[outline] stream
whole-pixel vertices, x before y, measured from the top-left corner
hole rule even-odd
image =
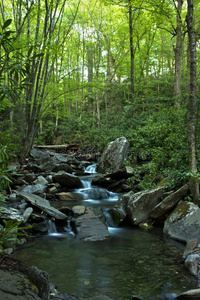
[[[147,231],[129,225],[119,228],[114,227],[107,211],[112,207],[118,199],[118,194],[110,192],[102,188],[90,186],[92,179],[96,174],[94,164],[85,169],[85,176],[81,177],[84,188],[74,191],[83,195],[83,200],[78,204],[90,207],[101,207],[107,219],[109,228],[110,238],[103,241],[90,242],[76,239],[70,229],[64,234],[57,233],[54,224],[49,223],[49,228],[48,235],[33,238],[32,241],[22,246],[14,252],[14,256],[21,260],[29,266],[34,265],[43,270],[47,271],[51,282],[55,284],[58,290],[62,293],[66,293],[87,299],[94,296],[103,294],[115,300],[129,300],[131,295],[137,295],[143,297],[143,299],[173,299],[173,293],[178,294],[182,292],[196,287],[196,279],[187,272],[182,261],[183,245],[164,236],[161,228],[154,228]],[[171,294],[171,298],[165,298],[166,293]]]

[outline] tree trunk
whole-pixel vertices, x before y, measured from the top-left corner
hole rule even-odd
[[[190,190],[192,194],[193,200],[198,205],[199,195],[199,183],[197,179],[197,174],[196,151],[195,128],[195,122],[196,100],[196,47],[194,31],[193,22],[193,0],[187,0],[188,6],[187,19],[186,17],[187,22],[188,36],[189,40],[190,54],[190,92],[189,97],[188,120],[188,142],[189,162],[190,172],[191,174],[189,184]]]
[[[175,105],[180,106],[181,87],[180,85],[181,71],[181,63],[182,45],[182,38],[181,19],[181,13],[183,2],[182,0],[178,0],[177,12],[177,24],[176,31],[177,35],[176,42],[176,47],[174,48],[175,56],[175,69],[174,86],[175,104]]]
[[[93,76],[93,50],[91,42],[88,46],[87,50],[88,60],[88,82],[89,86],[88,91],[88,111],[91,112],[93,107],[93,92],[92,88]]]
[[[133,38],[133,26],[132,11],[132,7],[131,0],[129,0],[129,25],[130,43],[130,51],[131,67],[130,71],[131,81],[131,101],[132,113],[132,117],[134,117],[134,55]]]

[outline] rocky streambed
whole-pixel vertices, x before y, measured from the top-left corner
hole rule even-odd
[[[197,279],[195,288],[179,295],[170,293],[171,298],[161,295],[161,299],[198,299],[199,295],[198,283],[199,269],[199,208],[192,203],[183,200],[188,191],[188,184],[177,191],[172,191],[166,195],[163,186],[158,186],[153,189],[136,193],[130,190],[127,180],[133,174],[130,169],[122,166],[128,150],[126,138],[120,138],[110,144],[103,154],[99,162],[98,169],[103,173],[93,176],[91,183],[99,193],[100,186],[107,190],[101,198],[98,193],[96,205],[85,204],[85,194],[79,191],[85,189],[89,193],[89,189],[84,186],[88,180],[84,181],[86,168],[90,162],[75,158],[70,155],[63,155],[47,150],[43,151],[33,148],[30,157],[23,166],[14,165],[12,171],[13,182],[10,195],[6,194],[6,206],[2,211],[1,219],[11,219],[20,221],[25,225],[32,224],[32,228],[28,233],[34,236],[48,235],[50,228],[56,228],[56,233],[67,238],[67,236],[90,243],[103,241],[109,238],[110,234],[109,227],[120,227],[128,221],[129,225],[146,228],[157,225],[162,226],[166,235],[187,244],[182,259],[188,269]],[[34,267],[33,271],[34,277],[28,270],[28,275],[37,288],[35,296],[44,299],[54,298],[59,299],[75,299],[75,297],[61,294],[53,288],[50,289],[48,274]],[[112,208],[108,207],[102,209],[98,207],[98,201],[102,202],[106,197],[113,203]],[[28,296],[17,294],[22,299],[33,299]],[[117,202],[115,195],[116,191],[121,193]],[[12,252],[12,245],[8,245],[7,253]],[[135,263],[139,265],[143,260],[138,258]],[[132,296],[132,299],[139,299],[139,296]],[[101,295],[99,299],[109,299]],[[89,280],[84,280],[85,286]],[[91,201],[90,194],[87,198]],[[26,240],[31,240],[30,236]],[[38,278],[34,283],[34,278]]]

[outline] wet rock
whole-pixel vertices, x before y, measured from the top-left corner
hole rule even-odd
[[[81,239],[83,239],[87,241],[98,241],[103,240],[109,237],[109,234],[107,226],[102,222],[101,222],[100,218],[96,215],[95,214],[91,208],[86,208],[86,213],[76,218],[75,220],[77,227],[77,237]]]
[[[185,201],[180,201],[180,202],[175,209],[169,216],[166,220],[164,224],[163,232],[173,238],[183,242],[187,242],[187,241],[192,239],[195,238],[199,241],[200,233],[200,208],[196,205],[193,203]]]
[[[194,239],[188,240],[188,241],[183,254],[183,259],[185,260],[188,255],[196,248],[198,244],[198,241],[195,237]]]
[[[109,214],[110,214],[113,221],[116,226],[117,224],[117,226],[121,224],[125,218],[126,216],[126,215],[125,211],[119,208],[114,208],[109,210]]]
[[[40,197],[39,196],[28,193],[23,192],[19,192],[19,196],[20,195],[24,198],[34,206],[39,207],[41,210],[46,212],[47,214],[56,219],[61,219],[63,220],[67,218],[67,216],[66,215],[62,213],[58,210],[50,205],[49,201]]]
[[[43,300],[49,300],[50,298],[50,287],[49,278],[47,272],[43,271],[44,270],[39,270],[37,267],[33,266],[29,268],[29,277],[32,282],[37,286],[39,293],[38,292],[39,297]]]
[[[185,260],[184,265],[185,263],[186,268],[188,268],[191,274],[197,276],[200,274],[200,248],[198,247],[196,247],[187,257]]]
[[[57,194],[60,200],[65,201],[79,201],[83,199],[84,198],[80,195],[75,193],[69,192],[62,192],[58,194]]]
[[[163,193],[163,188],[161,187],[155,187],[157,188],[147,190],[140,192],[127,194],[131,196],[128,200],[126,209],[127,213],[128,216],[132,224],[137,225],[144,222],[149,219],[151,211],[161,200]]]
[[[116,172],[123,166],[124,162],[127,157],[129,144],[126,138],[124,137],[120,137],[110,143],[104,150],[101,157],[97,168],[98,172],[103,173],[111,173]]]
[[[74,175],[67,173],[63,171],[61,171],[51,176],[53,177],[53,181],[58,183],[62,186],[69,189],[77,189],[82,187],[82,184],[80,178]]]
[[[187,184],[185,185],[175,192],[166,197],[164,200],[154,207],[150,215],[154,219],[162,217],[164,215],[165,215],[174,208],[181,199],[185,196],[189,189],[189,184]]]
[[[32,228],[36,231],[42,233],[44,233],[48,231],[47,225],[46,221],[41,221],[43,222],[33,223],[32,224],[33,227]]]
[[[98,185],[105,188],[109,188],[108,187],[112,182],[111,178],[110,178],[107,176],[102,174],[98,174],[98,175],[94,177],[92,181],[92,185]]]

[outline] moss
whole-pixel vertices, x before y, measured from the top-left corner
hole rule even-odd
[[[174,210],[170,216],[170,220],[169,224],[171,225],[176,222],[184,218],[190,211],[190,203],[183,201],[182,200]]]

